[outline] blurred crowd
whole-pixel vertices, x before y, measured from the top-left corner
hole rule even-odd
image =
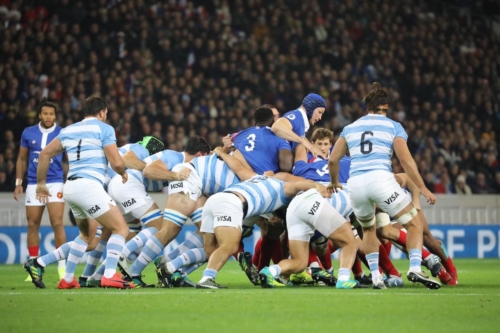
[[[310,92],[320,93],[327,101],[328,107],[319,126],[330,128],[337,136],[344,127],[365,113],[362,97],[369,91],[371,82],[378,81],[392,94],[391,117],[403,124],[409,136],[408,144],[427,186],[436,193],[500,193],[499,141],[500,63],[499,36],[494,33],[488,11],[480,6],[465,6],[451,15],[434,1],[392,0],[285,0],[100,0],[92,1],[60,0],[0,0],[0,191],[13,190],[18,143],[24,127],[38,123],[35,107],[43,97],[59,104],[58,123],[63,127],[81,120],[80,109],[85,98],[94,94],[103,96],[109,104],[108,122],[115,127],[119,145],[139,140],[143,135],[155,135],[162,138],[169,149],[182,149],[190,135],[203,135],[213,147],[221,143],[221,137],[253,125],[252,110],[264,103],[275,104],[281,113],[298,107],[303,97]],[[397,173],[403,170],[395,157],[392,166]],[[477,13],[472,23],[466,13]],[[494,3],[485,1],[492,10],[498,10]]]

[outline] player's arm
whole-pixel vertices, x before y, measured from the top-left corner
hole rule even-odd
[[[330,156],[328,163],[329,170],[331,182],[332,183],[328,186],[333,189],[338,188],[342,188],[339,182],[338,177],[340,169],[340,161],[347,152],[347,145],[345,139],[342,137],[340,137],[335,144],[334,148]]]
[[[44,185],[46,184],[46,180],[47,174],[50,164],[50,160],[54,157],[64,152],[64,149],[61,142],[58,138],[53,139],[41,152],[39,156],[37,172],[37,183]]]
[[[146,165],[143,170],[143,175],[147,178],[153,180],[177,181],[181,181],[187,179],[190,173],[190,170],[186,168],[183,169],[178,172],[170,171],[168,167],[164,161],[160,159],[158,159]]]
[[[64,153],[62,159],[63,178],[64,182],[66,181],[68,172],[69,172],[69,160],[67,154],[68,153]]]
[[[330,191],[324,186],[320,184],[310,180],[302,180],[298,181],[287,181],[284,186],[284,192],[287,197],[294,197],[298,193],[302,191],[306,191],[314,188],[324,197],[331,197]]]
[[[124,162],[118,150],[117,144],[113,143],[105,146],[104,147],[104,152],[107,159],[111,167],[115,172],[123,177],[124,174],[126,174],[126,171]]]
[[[24,177],[26,170],[27,161],[28,161],[29,152],[28,148],[24,147],[21,144],[19,151],[18,157],[16,163],[16,185],[14,193],[14,197],[17,202],[19,199],[19,195],[23,193],[22,181]]]
[[[285,118],[281,118],[272,125],[271,130],[275,135],[286,140],[298,143],[303,143],[304,139],[302,138],[293,131],[293,126],[291,122],[287,119]]]
[[[296,163],[299,161],[303,161],[307,163],[308,162],[307,155],[307,151],[305,147],[301,144],[302,145],[298,145],[295,150],[295,156],[294,163]]]
[[[298,176],[296,176],[290,173],[284,172],[280,172],[278,173],[273,175],[269,175],[269,177],[272,177],[282,181],[289,182],[289,181],[294,182],[306,180],[305,178]]]
[[[134,151],[130,150],[122,156],[124,163],[124,164],[127,169],[133,169],[141,171],[145,168],[146,164],[145,162],[138,158]]]
[[[291,150],[285,149],[281,149],[278,154],[279,160],[279,166],[281,171],[283,172],[287,172],[291,173],[293,168],[293,154]]]
[[[408,148],[405,140],[401,137],[395,137],[393,144],[394,150],[405,172],[411,181],[418,187],[421,192],[427,199],[430,204],[434,204],[436,200],[434,196],[426,187],[421,176],[420,175],[416,164]]]
[[[228,166],[238,177],[242,181],[247,180],[257,175],[253,170],[246,167],[236,158],[226,153],[222,147],[218,147],[214,149],[214,153],[224,161]]]
[[[407,187],[410,193],[411,193],[412,199],[413,204],[417,210],[421,210],[420,201],[420,194],[421,194],[420,190],[410,178],[404,173],[400,173],[395,175],[396,180],[400,185],[402,187]]]
[[[235,149],[233,154],[232,156],[237,159],[242,163],[244,167],[253,171],[252,167],[250,166],[241,152],[237,149]],[[223,151],[226,153],[228,153],[228,151],[226,150]]]

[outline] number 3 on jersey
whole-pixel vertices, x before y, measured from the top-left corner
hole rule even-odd
[[[370,140],[366,140],[366,135],[371,135],[373,138],[373,132],[371,131],[366,131],[362,133],[361,138],[360,145],[360,149],[361,153],[366,155],[367,154],[371,153],[373,148],[372,143]]]
[[[247,146],[245,146],[245,150],[249,152],[254,150],[255,146],[255,142],[256,136],[255,134],[251,134],[247,137],[249,145]]]

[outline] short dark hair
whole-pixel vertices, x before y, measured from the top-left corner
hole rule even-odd
[[[44,99],[40,100],[42,101],[38,104],[37,109],[37,114],[40,115],[43,107],[48,107],[53,108],[56,114],[57,114],[58,110],[58,105],[52,102],[51,102],[44,98]]]
[[[267,126],[272,125],[272,124],[274,120],[274,115],[271,109],[271,108],[266,107],[262,106],[258,108],[254,111],[255,126],[256,125]]]
[[[93,116],[97,115],[100,111],[105,109],[109,106],[108,105],[104,99],[98,96],[92,96],[88,98],[87,98],[83,106],[83,113],[84,117],[87,116]]]
[[[259,107],[265,107],[271,109],[276,109],[278,108],[274,105],[270,104],[264,104]]]
[[[313,142],[313,143],[317,140],[322,140],[326,138],[329,139],[330,143],[333,144],[334,133],[330,130],[325,128],[317,128],[313,133],[311,139]]]
[[[184,150],[187,154],[194,155],[199,152],[203,154],[208,154],[211,150],[209,143],[202,137],[198,136],[189,139]]]
[[[380,105],[389,104],[390,102],[390,96],[388,92],[382,88],[380,84],[376,82],[375,81],[372,85],[372,90],[364,97],[363,101],[366,105],[368,110],[371,111],[375,111],[376,108]]]

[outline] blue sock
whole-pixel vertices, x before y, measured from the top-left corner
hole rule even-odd
[[[101,280],[105,270],[105,266],[106,260],[104,260],[92,276],[93,279],[97,280]]]
[[[140,275],[144,268],[160,254],[164,250],[164,245],[153,235],[146,243],[143,250],[134,263],[130,269],[132,275],[135,276]]]
[[[410,267],[410,272],[421,272],[422,252],[420,249],[411,249],[408,251],[409,255]]]
[[[204,263],[199,263],[193,264],[189,266],[186,267],[182,267],[181,269],[178,269],[182,272],[183,276],[187,276],[188,275],[195,270],[200,267],[205,263],[203,262]]]
[[[178,246],[176,249],[168,253],[165,257],[166,261],[169,262],[173,260],[179,256],[180,251]]]
[[[80,260],[85,253],[88,244],[78,236],[72,243],[67,260],[66,271],[65,270],[64,280],[69,283],[73,281],[76,268]]]
[[[168,270],[173,272],[181,268],[181,267],[188,266],[195,263],[202,262],[206,262],[206,254],[203,248],[195,249],[188,250],[172,261],[167,264]]]
[[[156,234],[158,230],[154,227],[150,227],[145,229],[144,229],[126,243],[122,251],[122,252],[125,256],[125,257],[129,259],[130,254],[134,252],[139,248],[142,248],[145,244],[149,238],[150,238],[155,234]]]
[[[98,244],[94,250],[88,253],[87,261],[82,277],[89,277],[93,274],[94,274],[96,268],[101,258],[103,253],[106,246],[107,241],[101,240],[100,239]]]
[[[213,269],[207,268],[206,268],[203,273],[203,275],[201,281],[202,283],[210,278],[214,281],[217,275],[217,271]]]
[[[70,249],[72,242],[69,242],[64,244],[57,249],[37,259],[37,263],[41,266],[44,267],[60,260],[65,259],[68,257]]]
[[[350,277],[350,269],[346,268],[340,268],[338,274],[338,280],[342,282],[348,281]]]
[[[120,255],[123,249],[125,242],[125,238],[118,234],[112,234],[107,243],[106,263],[105,266],[104,277],[108,278],[112,278],[115,274],[118,261]]]
[[[370,270],[372,275],[372,279],[378,278],[380,277],[379,264],[379,254],[378,252],[374,252],[366,255],[366,259],[369,265]]]

